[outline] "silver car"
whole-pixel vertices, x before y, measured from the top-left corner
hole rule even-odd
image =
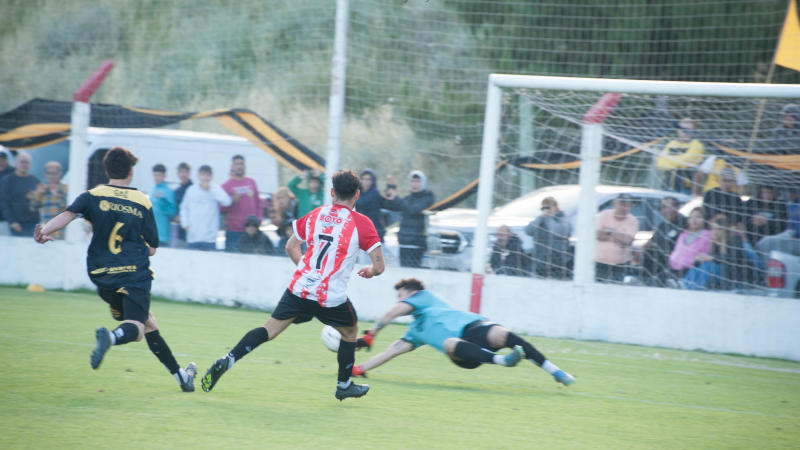
[[[466,271],[470,271],[474,233],[477,222],[477,209],[451,208],[430,216],[428,224],[428,250],[423,260],[423,267]],[[541,203],[544,198],[551,197],[555,198],[568,221],[576,228],[578,202],[581,191],[579,185],[558,185],[539,189],[495,209],[489,216],[489,247],[493,245],[497,228],[502,225],[507,225],[520,238],[523,249],[528,255],[532,254],[534,244],[531,236],[525,233],[525,226],[541,214]],[[633,206],[631,212],[639,221],[640,228],[635,238],[634,248],[641,247],[652,235],[653,231],[662,220],[659,211],[660,201],[667,196],[674,196],[681,205],[689,201],[690,197],[686,195],[667,191],[625,186],[599,185],[596,190],[595,194],[599,211],[610,208],[614,199],[625,192],[633,198]],[[386,243],[389,253],[396,244],[397,226],[387,229]],[[570,238],[574,248],[575,235]]]
[[[770,258],[767,265],[767,272],[766,276],[767,288],[767,295],[779,297],[796,298],[800,299],[800,256],[798,256],[779,251],[774,250],[770,252]]]

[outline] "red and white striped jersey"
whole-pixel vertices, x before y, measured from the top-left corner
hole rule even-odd
[[[308,248],[298,263],[288,289],[294,294],[305,299],[314,300],[324,307],[334,307],[345,302],[347,298],[346,289],[359,249],[368,253],[380,245],[380,239],[373,224],[369,218],[340,204],[334,204],[316,208],[303,217],[293,222],[293,231],[296,238],[307,243]]]

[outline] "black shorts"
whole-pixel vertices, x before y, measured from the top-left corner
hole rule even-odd
[[[488,340],[488,333],[491,328],[497,324],[490,322],[478,320],[467,325],[462,332],[461,339],[492,351],[496,351],[500,348],[491,346]],[[452,362],[460,367],[467,369],[473,369],[479,367],[482,363],[474,362],[470,362],[459,360],[455,360],[451,359]]]
[[[274,319],[283,320],[294,318],[293,323],[297,324],[307,322],[315,317],[323,323],[335,327],[346,327],[355,326],[358,320],[357,315],[349,299],[343,304],[333,307],[323,307],[317,301],[305,299],[295,295],[287,289],[284,293],[275,309],[271,315]]]
[[[115,288],[98,287],[98,294],[109,306],[113,318],[118,321],[129,320],[137,321],[143,324],[147,321],[150,303],[150,294],[151,282],[137,284],[132,286],[126,286]]]

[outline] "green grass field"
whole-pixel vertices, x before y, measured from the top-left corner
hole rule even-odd
[[[402,356],[369,374],[370,393],[362,399],[334,400],[336,357],[319,342],[319,322],[290,327],[281,337],[258,348],[224,376],[213,391],[184,393],[142,342],[112,348],[98,371],[89,368],[96,326],[114,326],[106,306],[94,293],[32,293],[18,288],[0,287],[0,353],[4,365],[0,395],[0,448],[341,448],[356,449],[379,448],[800,448],[800,364],[793,362],[590,342],[536,338],[532,342],[553,361],[578,378],[569,389],[557,384],[544,371],[525,361],[514,369],[488,365],[472,371],[457,368],[436,351],[426,347]],[[155,300],[152,306],[163,334],[182,366],[194,359],[201,374],[248,330],[263,323],[268,314],[262,312]],[[377,338],[376,349],[382,349],[403,333],[403,326],[391,325]],[[357,362],[363,361],[371,354],[358,351]]]

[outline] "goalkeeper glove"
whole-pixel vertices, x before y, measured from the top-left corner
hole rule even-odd
[[[356,349],[360,349],[366,347],[369,352],[374,341],[375,335],[370,329],[364,332],[363,337],[357,339],[356,345]]]

